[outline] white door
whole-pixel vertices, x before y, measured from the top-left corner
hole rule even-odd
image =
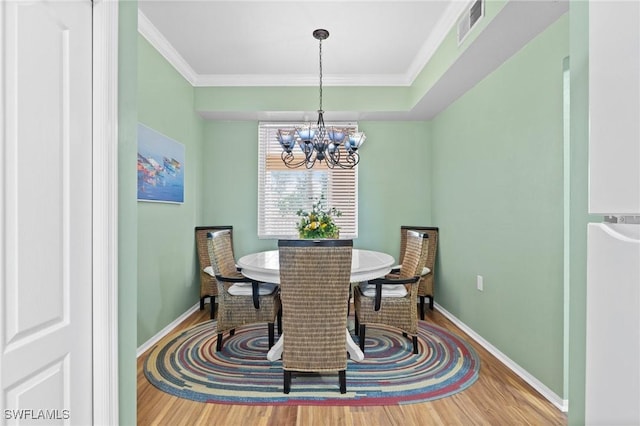
[[[12,0],[0,2],[0,45],[2,61],[0,72],[0,129],[4,145],[0,153],[0,222],[2,237],[0,268],[3,289],[0,293],[0,357],[2,422],[9,424],[92,424],[92,418],[92,106],[92,6],[89,0],[57,1],[33,1]]]

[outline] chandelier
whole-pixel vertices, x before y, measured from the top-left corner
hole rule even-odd
[[[309,169],[313,167],[316,162],[320,163],[324,162],[328,167],[353,168],[358,164],[359,160],[358,150],[366,139],[366,135],[362,132],[358,132],[351,128],[325,127],[322,104],[322,41],[328,38],[329,32],[323,29],[316,29],[313,33],[313,37],[319,41],[319,106],[317,123],[293,129],[279,129],[277,137],[282,148],[281,159],[288,168],[295,168],[304,166]],[[297,144],[301,149],[297,158],[294,153]]]

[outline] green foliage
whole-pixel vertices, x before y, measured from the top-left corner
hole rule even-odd
[[[323,196],[321,199],[314,203],[310,212],[304,211],[302,209],[298,210],[296,214],[301,218],[297,225],[300,238],[307,239],[334,238],[339,238],[339,227],[333,222],[333,216],[338,217],[342,215],[340,211],[334,208],[324,210],[323,201]]]

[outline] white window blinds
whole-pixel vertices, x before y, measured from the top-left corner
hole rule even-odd
[[[340,228],[340,238],[357,238],[357,187],[357,166],[352,169],[328,168],[324,163],[320,164],[316,163],[312,169],[307,169],[303,166],[295,169],[286,168],[281,158],[282,149],[277,138],[277,129],[293,128],[303,124],[295,123],[259,123],[258,203],[258,237],[263,239],[298,238],[296,225],[300,218],[295,213],[300,209],[309,211],[313,203],[322,198],[325,210],[334,207],[342,212],[341,216],[335,218],[335,222]],[[333,123],[326,126],[357,129],[357,125],[349,123]],[[296,156],[302,157],[302,153],[296,146]]]

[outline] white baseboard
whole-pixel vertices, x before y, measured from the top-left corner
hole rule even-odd
[[[504,354],[456,317],[435,302],[434,307],[459,328],[478,343],[521,378],[535,389],[545,398],[563,412],[568,412],[568,400],[563,399],[532,375]]]
[[[172,331],[176,327],[189,316],[198,310],[200,306],[199,302],[198,302],[179,317],[165,327],[161,330],[155,335],[146,342],[141,345],[137,350],[137,358],[153,346]]]

